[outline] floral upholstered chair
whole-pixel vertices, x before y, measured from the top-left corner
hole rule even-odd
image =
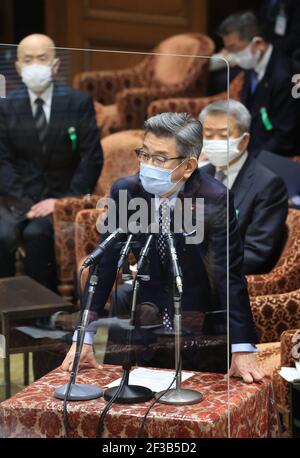
[[[75,245],[74,236],[75,238],[75,219],[78,212],[83,209],[95,209],[99,198],[109,194],[112,183],[123,176],[134,174],[138,169],[138,161],[134,153],[134,149],[142,144],[143,130],[130,130],[116,133],[106,137],[102,141],[102,145],[104,156],[104,167],[94,190],[94,194],[80,197],[68,197],[60,199],[55,203],[54,218],[55,250],[59,281],[59,290],[62,295],[66,297],[72,297],[74,290],[74,283],[76,276]]]
[[[260,343],[275,342],[280,341],[281,334],[287,330],[300,327],[300,289],[297,290],[279,294],[272,294],[254,297],[250,297],[251,307],[256,326],[258,333]]]
[[[207,105],[216,101],[226,99],[227,97],[227,93],[225,90],[224,92],[207,97],[186,97],[166,98],[153,101],[148,108],[148,117],[164,112],[188,112],[197,118],[199,114]],[[245,77],[245,72],[240,72],[231,83],[229,88],[230,98],[238,100],[240,99]]]
[[[282,416],[283,424],[290,436],[291,434],[292,425],[291,420],[290,389],[290,383],[283,379],[279,374],[280,367],[284,366],[285,367],[295,367],[295,361],[300,361],[300,326],[293,329],[290,329],[282,333],[280,340],[280,366],[275,372],[273,376],[274,391],[277,407]]]
[[[287,235],[285,244],[279,260],[271,272],[260,275],[251,275],[247,276],[248,284],[248,289],[250,296],[259,296],[271,294],[277,294],[294,291],[300,289],[300,210],[289,209],[286,223]]]
[[[102,137],[116,130],[142,128],[147,115],[147,107],[153,100],[172,97],[204,95],[208,74],[208,60],[196,56],[211,56],[214,50],[214,45],[211,39],[205,35],[194,33],[174,35],[164,40],[153,50],[152,54],[148,55],[138,64],[131,68],[109,71],[93,71],[81,73],[75,76],[73,86],[82,90],[89,92],[97,104],[95,106],[98,122],[102,130]],[[187,55],[192,57],[177,57],[173,55]]]

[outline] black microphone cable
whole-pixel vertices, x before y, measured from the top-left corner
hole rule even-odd
[[[180,367],[178,367],[174,376],[171,382],[166,390],[162,392],[160,396],[154,399],[155,400],[151,403],[144,416],[138,433],[138,438],[142,438],[144,436],[142,436],[146,420],[151,410],[154,406],[166,393],[170,391],[171,388],[176,381],[177,376],[180,370]]]
[[[101,414],[99,420],[97,431],[97,438],[101,438],[104,428],[104,424],[105,418],[110,409],[122,391],[126,381],[127,377],[127,372],[125,369],[123,372],[119,387],[114,395],[107,404]],[[126,344],[129,348],[130,349],[132,342],[132,334],[134,327],[127,332],[127,340]],[[115,292],[115,302],[116,308],[117,310],[117,306],[118,298],[117,293],[118,283],[116,283]],[[117,279],[121,268],[119,266],[117,273]],[[134,280],[133,289],[134,289],[136,281],[136,279]],[[126,361],[127,366],[129,363],[129,361]],[[127,357],[129,360],[129,356],[124,356]]]
[[[68,439],[69,435],[69,430],[70,428],[68,418],[67,406],[68,398],[72,384],[74,383],[75,375],[75,368],[77,364],[78,360],[80,356],[79,354],[80,332],[80,325],[77,328],[77,335],[76,348],[73,362],[72,369],[66,390],[63,403],[63,420],[64,424],[65,434]],[[82,266],[81,267],[78,274],[78,283],[77,287],[80,306],[81,310],[82,301],[81,280],[83,271],[86,267]]]

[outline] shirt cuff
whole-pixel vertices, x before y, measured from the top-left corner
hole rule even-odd
[[[233,344],[231,345],[231,349],[232,353],[239,352],[257,352],[259,351],[255,345],[247,343],[243,343],[239,344]]]
[[[84,339],[84,344],[86,344],[93,345],[94,333],[86,331]],[[73,342],[76,342],[77,340],[78,331],[76,330],[73,335],[73,339],[72,337]]]

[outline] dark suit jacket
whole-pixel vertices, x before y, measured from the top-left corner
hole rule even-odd
[[[242,238],[244,242],[244,270],[245,274],[254,274],[268,272],[273,266],[276,261],[281,250],[281,246],[285,232],[285,224],[288,208],[288,197],[286,187],[282,179],[276,175],[253,157],[248,156],[231,189],[234,195],[234,204],[238,217],[238,222]],[[203,166],[203,170],[213,176],[216,169],[211,165]]]
[[[299,0],[277,0],[277,3],[273,7],[271,0],[263,0],[259,13],[259,23],[263,26],[263,30],[269,40],[273,43],[278,50],[290,56],[295,50],[300,48],[300,29],[299,25],[300,21],[300,4]],[[287,26],[285,35],[281,36],[274,33],[276,18],[280,9],[280,2],[284,7],[285,13],[287,17]]]
[[[54,83],[53,95],[50,120],[46,140],[46,150],[43,154],[32,114],[28,92],[24,85],[19,89],[10,93],[6,99],[0,99],[0,196],[8,196],[24,203],[24,207],[29,207],[34,203],[46,198],[55,198],[80,195],[92,192],[102,168],[103,158],[99,133],[96,123],[92,99],[83,92]],[[78,139],[76,150],[72,150],[72,145],[68,133],[69,127],[75,127]]]
[[[289,59],[281,55],[274,48],[263,79],[258,84],[255,93],[251,96],[250,89],[250,71],[246,71],[245,83],[241,95],[241,101],[249,110],[252,116],[251,129],[251,136],[250,143],[248,148],[249,152],[257,152],[263,149],[282,155],[295,155],[295,151],[298,116],[299,112],[299,103],[291,96],[292,86],[291,80],[292,76],[291,66]],[[270,120],[274,129],[267,131],[263,123],[260,112],[261,107],[266,108]]]
[[[204,241],[199,244],[186,244],[183,235],[177,234],[176,239],[178,258],[182,269],[184,288],[182,304],[183,310],[191,310],[210,311],[218,309],[226,310],[227,302],[227,275],[226,271],[227,261],[226,245],[227,235],[227,191],[224,186],[208,175],[197,170],[186,183],[184,191],[179,198],[189,197],[195,205],[197,198],[204,198]],[[229,279],[230,289],[229,293],[230,313],[230,343],[257,343],[257,336],[251,313],[245,277],[241,274],[243,263],[243,248],[235,215],[232,196],[230,194],[229,203],[229,253],[230,275]],[[173,302],[171,265],[163,268],[154,242],[148,252],[150,281],[141,281],[139,302],[149,301],[156,304],[162,312],[166,304],[171,311]],[[99,281],[92,305],[92,311],[100,316],[114,282],[120,248],[116,248],[107,252],[100,262]],[[111,195],[119,207],[119,190],[127,190],[128,201],[135,197],[143,197],[148,203],[153,197],[142,188],[138,175],[119,179],[112,187]],[[141,245],[145,243],[146,235],[140,235]],[[133,249],[136,259],[138,259],[140,249]]]

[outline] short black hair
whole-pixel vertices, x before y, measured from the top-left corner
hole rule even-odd
[[[243,11],[231,15],[226,18],[221,24],[218,29],[218,34],[223,37],[232,33],[237,33],[242,40],[251,41],[254,37],[259,36],[263,38],[267,41],[269,41],[269,37],[268,37],[264,28],[260,25],[256,15],[251,11]]]

